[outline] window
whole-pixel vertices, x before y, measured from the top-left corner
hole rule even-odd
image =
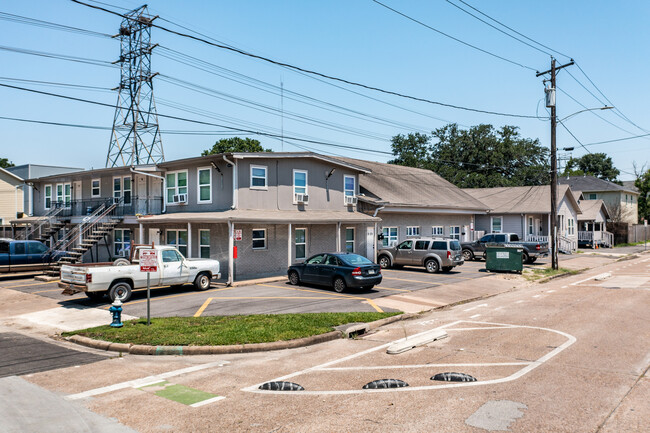
[[[418,236],[420,235],[420,227],[418,226],[410,226],[406,228],[406,233],[407,237]]]
[[[494,235],[494,242],[497,243],[506,243],[506,235],[504,234]]]
[[[535,233],[534,221],[532,217],[528,217],[528,234],[530,235],[534,235]]]
[[[187,194],[187,171],[180,171],[178,172],[172,172],[166,174],[166,200],[168,204],[174,204],[174,196],[180,194]]]
[[[353,228],[346,228],[345,235],[346,236],[345,241],[345,247],[346,252],[350,253],[354,253],[355,243],[355,229]]]
[[[296,228],[295,231],[295,259],[302,259],[306,258],[306,229],[302,228]]]
[[[266,249],[266,229],[252,229],[252,248],[255,250]]]
[[[91,193],[92,197],[100,197],[101,193],[100,188],[100,179],[93,179],[91,182]]]
[[[128,257],[130,250],[131,234],[129,229],[114,229],[114,255],[121,257]]]
[[[567,221],[567,234],[570,235],[575,235],[575,230],[574,219],[572,218],[568,218]]]
[[[460,238],[460,226],[450,226],[449,229],[449,236],[450,238],[459,240]]]
[[[350,176],[344,176],[344,195],[346,196],[350,196],[354,197],[356,195],[355,178],[356,177]]]
[[[166,244],[176,246],[183,256],[188,257],[187,245],[188,241],[188,234],[187,230],[166,230]]]
[[[431,249],[434,250],[447,250],[447,242],[445,241],[433,241]]]
[[[47,209],[51,209],[52,203],[52,185],[45,185],[44,190],[45,188],[44,197],[45,197],[44,202],[44,208]]]
[[[384,237],[382,241],[382,246],[386,247],[390,247],[394,246],[397,242],[398,238],[398,231],[397,227],[383,227],[382,232]]]
[[[596,200],[597,198],[597,194],[593,193],[590,193],[589,196],[589,200]]]
[[[48,249],[46,246],[39,242],[35,242],[33,241],[27,243],[28,253],[29,254],[44,254]]]
[[[493,235],[489,234],[491,235],[486,235],[482,237],[479,241],[480,242],[485,243],[489,243],[494,242],[494,235]]]
[[[326,255],[324,254],[320,254],[315,256],[314,256],[307,261],[306,263],[309,264],[322,264],[324,260]]]
[[[131,205],[131,189],[132,191],[131,182],[131,178],[129,177],[119,178],[121,177],[115,177],[113,180],[113,196],[116,202],[123,196],[123,204],[127,205]]]
[[[492,217],[491,220],[491,229],[492,233],[500,233],[502,230],[502,217]]]
[[[212,202],[211,189],[212,182],[211,175],[212,171],[209,167],[207,168],[197,168],[198,194],[198,203],[202,203],[206,204]]]
[[[429,246],[429,241],[425,241],[421,240],[415,242],[415,250],[427,250]]]
[[[200,258],[209,259],[210,257],[210,230],[199,230],[199,252]]]
[[[308,194],[307,185],[307,181],[308,175],[307,171],[299,170],[293,170],[293,176],[294,182],[293,180],[294,203],[296,202],[295,195],[298,194]]]
[[[325,263],[326,265],[335,266],[340,266],[342,265],[340,260],[335,256],[331,255],[328,255]]]
[[[177,251],[171,250],[163,250],[161,255],[163,263],[175,262],[179,262],[182,261],[183,257],[179,255]]]
[[[432,226],[432,236],[444,236],[444,227],[442,226]]]
[[[71,204],[71,183],[66,183],[64,184],[56,184],[56,194],[57,204],[62,205],[66,208],[70,208]]]
[[[397,248],[400,250],[410,250],[413,246],[413,241],[411,240],[407,240],[409,241],[405,241],[400,244],[399,244]]]
[[[267,166],[261,166],[251,165],[251,172],[250,189],[261,189],[266,190],[268,185],[267,170]]]

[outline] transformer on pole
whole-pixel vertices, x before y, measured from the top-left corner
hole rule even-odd
[[[119,34],[114,36],[120,38],[121,44],[120,59],[113,63],[119,63],[121,68],[121,78],[119,86],[113,90],[118,90],[118,94],[109,149],[105,167],[130,166],[144,164],[152,164],[164,161],[164,156],[153,92],[153,78],[157,73],[151,74],[151,52],[155,45],[150,45],[151,23],[156,17],[149,17],[146,4],[127,13],[121,25]]]

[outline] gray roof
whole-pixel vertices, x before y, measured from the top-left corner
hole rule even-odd
[[[569,176],[565,177],[559,177],[558,180],[560,184],[569,185],[572,190],[578,190],[584,193],[593,192],[622,191],[636,193],[633,189],[608,181],[591,176]]]
[[[536,213],[547,214],[551,212],[550,199],[550,185],[544,185],[540,186],[505,187],[489,188],[467,188],[462,190],[479,200],[489,205],[491,209],[491,213],[500,214],[509,214]],[[569,198],[573,203],[578,212],[581,213],[580,208],[570,188],[566,185],[558,185],[558,200],[565,196]]]
[[[274,224],[289,223],[316,224],[330,224],[339,222],[348,223],[372,223],[380,221],[380,218],[364,214],[360,212],[334,211],[323,211],[271,210],[267,209],[259,210],[236,209],[231,210],[212,212],[184,212],[142,216],[137,219],[139,223],[224,223],[230,221],[244,223],[270,223]]]
[[[335,157],[345,162],[363,167],[372,172],[359,177],[361,191],[366,196],[359,198],[365,201],[392,207],[404,207],[458,210],[472,210],[485,212],[489,207],[430,170],[416,168],[384,163],[367,161],[350,158]]]
[[[592,221],[597,219],[598,213],[602,210],[606,219],[609,219],[609,214],[605,205],[602,199],[595,200],[580,200],[580,207],[582,211],[582,215],[577,216],[579,221]]]
[[[623,187],[627,189],[628,191],[639,192],[637,187],[635,185],[635,181],[633,180],[629,181],[622,181],[623,185]]]

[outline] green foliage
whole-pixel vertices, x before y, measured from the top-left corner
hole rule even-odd
[[[12,162],[11,162],[6,158],[0,158],[0,167],[2,168],[6,168],[13,167],[16,165]]]
[[[615,181],[620,173],[620,171],[614,167],[612,159],[604,153],[591,153],[578,158],[570,158],[563,173],[564,176],[573,176],[590,175],[608,181]]]
[[[650,168],[643,173],[637,176],[637,178],[635,181],[635,186],[638,190],[640,194],[638,200],[638,211],[639,223],[644,219],[650,220]]]
[[[536,140],[521,137],[518,132],[518,128],[513,126],[505,126],[497,130],[491,125],[483,124],[471,127],[467,130],[460,129],[457,124],[449,124],[432,132],[432,137],[421,134],[398,135],[392,139],[392,150],[396,158],[389,163],[430,169],[457,186],[471,188],[482,187],[547,185],[550,178],[549,151]],[[431,138],[437,139],[436,143],[430,144]]]
[[[230,138],[222,139],[216,142],[211,149],[202,152],[201,156],[232,152],[271,152],[271,150],[263,148],[259,140],[248,138],[232,137]]]

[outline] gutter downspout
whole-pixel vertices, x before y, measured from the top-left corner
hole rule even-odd
[[[130,170],[133,173],[139,174],[152,177],[154,178],[161,179],[163,183],[162,202],[162,214],[166,213],[166,199],[165,195],[166,191],[166,177],[162,176],[160,176],[149,173],[138,171],[133,168],[131,165]],[[148,192],[147,190],[147,194],[148,196]]]
[[[377,249],[378,247],[378,225],[376,221],[374,224],[374,236],[373,245],[374,255],[373,260],[376,264],[377,263],[377,259],[378,253]],[[385,206],[382,206],[377,208],[376,207],[373,217],[376,217],[379,211],[385,208]]]
[[[376,217],[379,211],[384,209],[385,207],[386,206],[382,206],[380,207],[375,209],[375,211],[373,215],[373,217]]]
[[[233,169],[233,196],[231,209],[236,209],[237,207],[238,196],[237,193],[237,165],[226,157],[226,155],[223,155],[223,160],[229,164],[232,165]]]

